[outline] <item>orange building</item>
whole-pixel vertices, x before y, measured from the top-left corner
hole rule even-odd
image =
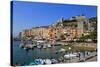
[[[48,30],[48,34],[49,38],[48,36],[49,39],[54,39],[56,37],[56,33],[52,27],[49,27]]]

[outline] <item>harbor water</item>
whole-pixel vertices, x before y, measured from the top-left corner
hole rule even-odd
[[[57,46],[50,48],[42,49],[44,48],[40,49],[35,47],[34,49],[30,50],[28,50],[28,51],[24,49],[19,47],[19,46],[21,42],[19,41],[14,41],[12,45],[13,49],[13,54],[12,52],[13,56],[12,54],[13,58],[13,65],[17,64],[21,65],[26,64],[27,65],[34,60],[39,58],[44,59],[56,59],[56,60],[60,58],[61,57],[61,53],[54,53],[62,48],[60,47],[62,46]]]
[[[13,51],[12,55],[13,65],[17,65],[15,64],[20,65],[28,65],[32,62],[37,59],[54,59],[58,61],[60,61],[58,60],[62,57],[64,57],[64,55],[64,53],[62,52],[58,52],[60,49],[60,51],[64,51],[65,50],[61,48],[64,47],[68,47],[66,46],[60,46],[62,45],[53,46],[50,48],[40,48],[34,47],[34,48],[29,50],[25,50],[25,49],[20,47],[21,41],[13,41],[12,48],[12,53]],[[77,56],[70,60],[72,62],[78,62],[78,61],[86,59],[93,56],[97,56],[97,52],[95,51],[90,52],[88,51],[86,51],[82,52],[84,51],[77,53],[76,52]],[[68,57],[69,55],[68,56],[69,52],[67,52],[65,53],[68,55],[65,55],[66,56]],[[64,62],[69,62],[68,60]],[[76,43],[79,44],[81,45],[81,43]],[[87,43],[90,44],[91,46],[91,43]],[[71,55],[73,54],[70,54],[70,57]],[[80,54],[80,58],[79,56]],[[71,53],[73,52],[70,52]]]

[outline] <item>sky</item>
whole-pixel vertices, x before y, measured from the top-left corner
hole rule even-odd
[[[33,27],[40,26],[44,26],[49,25],[54,23],[59,19],[62,17],[64,17],[66,19],[70,18],[70,17],[82,14],[86,15],[87,18],[93,17],[97,16],[97,8],[96,6],[82,5],[65,4],[59,4],[49,3],[35,2],[31,2],[17,1],[13,1],[12,7],[10,8],[14,8],[13,9],[11,14],[13,18],[12,17],[13,21],[13,35],[16,36],[17,36],[19,32],[25,29],[29,29]]]

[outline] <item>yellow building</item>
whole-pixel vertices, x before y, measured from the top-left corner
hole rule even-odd
[[[32,32],[33,36],[35,36],[37,38],[48,38],[48,28],[46,27],[34,27],[36,28],[32,28]]]

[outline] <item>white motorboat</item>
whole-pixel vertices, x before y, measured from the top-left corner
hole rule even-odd
[[[47,64],[51,64],[52,63],[50,59],[46,59],[45,62]]]
[[[47,48],[48,46],[50,49],[51,45],[52,44],[47,44]]]
[[[41,48],[41,46],[37,46],[37,48]]]
[[[65,52],[66,50],[62,48],[58,51],[61,52]]]
[[[43,45],[43,48],[46,48],[46,45]]]
[[[73,58],[78,56],[75,54],[67,54],[63,56],[65,57],[64,58],[68,59],[69,58]]]
[[[44,43],[46,41],[41,40],[39,40],[35,42],[39,43]]]
[[[51,62],[54,64],[59,62],[55,59],[51,59]]]
[[[37,48],[41,48],[41,47],[40,43],[37,43]]]

